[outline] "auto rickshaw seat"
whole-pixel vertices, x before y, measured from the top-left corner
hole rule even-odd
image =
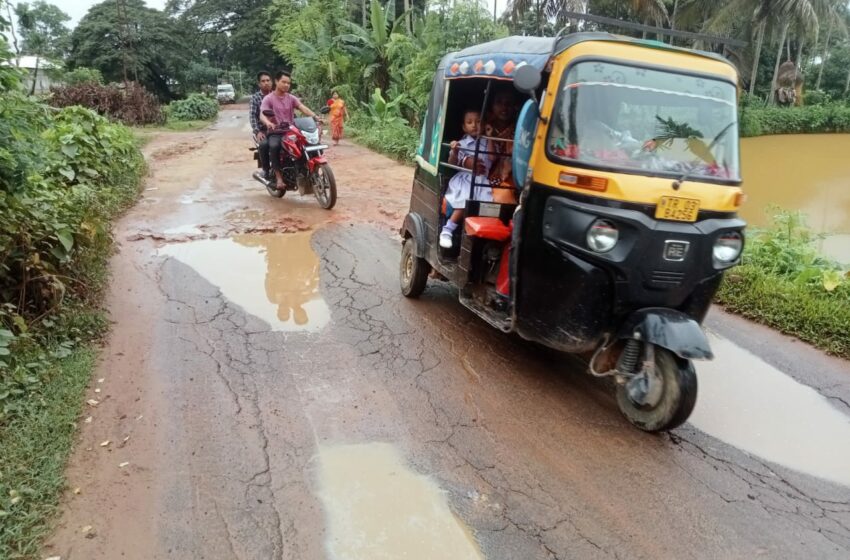
[[[507,241],[511,236],[512,226],[506,225],[498,218],[494,217],[489,217],[476,216],[465,218],[464,226],[467,236],[493,240],[499,242]]]

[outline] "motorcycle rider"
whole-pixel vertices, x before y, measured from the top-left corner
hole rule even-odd
[[[257,75],[258,91],[252,95],[250,102],[249,115],[253,136],[258,145],[258,155],[265,177],[269,176],[269,155],[267,133],[266,127],[260,119],[260,110],[263,98],[272,91],[272,78],[270,73],[265,71],[260,71]]]
[[[286,189],[280,165],[280,158],[282,135],[294,121],[294,110],[298,109],[302,114],[314,118],[317,122],[321,122],[318,116],[303,104],[300,99],[289,93],[291,86],[291,77],[289,73],[281,71],[275,74],[275,89],[261,101],[260,120],[268,128],[268,136],[269,156],[271,167],[275,175],[277,189],[281,190]],[[274,121],[264,114],[268,110],[272,110],[275,116]]]

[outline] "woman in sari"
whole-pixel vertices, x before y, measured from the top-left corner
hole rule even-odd
[[[332,92],[332,98],[329,102],[330,110],[330,121],[331,135],[335,145],[338,145],[343,133],[343,127],[344,121],[348,116],[347,108],[345,103],[340,97],[337,91]]]

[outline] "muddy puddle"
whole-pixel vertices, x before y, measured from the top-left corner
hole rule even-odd
[[[728,340],[711,335],[711,344],[716,356],[714,361],[696,363],[699,387],[696,407],[689,421],[696,428],[753,455],[789,468],[850,487],[850,417],[831,404],[828,399],[813,389],[800,383]]]
[[[226,239],[210,239],[167,245],[160,250],[160,254],[172,257],[189,266],[220,290],[227,300],[269,324],[275,331],[318,331],[330,321],[330,310],[321,296],[319,285],[320,261],[310,245],[311,232],[286,234],[245,234]]]
[[[190,192],[182,195],[179,199],[180,204],[193,204],[197,202],[208,202],[213,193],[212,184],[212,177],[205,177],[200,182],[197,188]]]
[[[178,226],[165,229],[161,232],[167,236],[179,236],[183,235],[188,236],[194,236],[203,235],[204,231],[196,225],[190,224]]]
[[[432,560],[441,559],[464,560],[483,560],[482,555],[471,532],[450,510],[445,494],[433,480],[410,470],[398,452],[392,445],[384,443],[320,447],[318,455],[320,494],[329,522],[328,553],[332,560]]]

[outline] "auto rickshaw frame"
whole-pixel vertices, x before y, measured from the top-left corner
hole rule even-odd
[[[738,233],[742,249],[745,223],[736,216],[743,199],[739,176],[717,179],[702,177],[676,181],[668,175],[553,159],[546,146],[552,116],[566,72],[579,61],[608,61],[727,82],[738,88],[737,72],[729,62],[717,55],[604,33],[577,33],[558,38],[510,37],[449,54],[438,65],[419,143],[410,207],[400,231],[404,240],[401,275],[403,292],[413,298],[424,289],[430,268],[459,287],[459,301],[493,326],[558,350],[579,354],[595,352],[589,370],[597,374],[594,364],[617,364],[604,369],[622,382],[628,374],[621,367],[631,339],[670,352],[686,376],[691,360],[713,357],[707,340],[700,326],[725,271],[739,261],[719,262],[713,255],[713,244],[720,235]],[[488,305],[472,292],[483,276],[475,261],[481,258],[480,238],[461,232],[459,255],[444,252],[436,242],[443,219],[441,203],[452,166],[446,164],[446,114],[452,88],[462,80],[486,79],[485,106],[494,81],[513,81],[526,65],[543,74],[542,86],[528,93],[538,112],[526,177],[515,177],[519,204],[501,204],[469,200],[465,218],[496,220],[512,226],[509,257],[510,296],[505,310]],[[613,220],[624,232],[622,243],[608,254],[593,253],[583,242],[588,228],[599,219]],[[693,221],[671,221],[655,217],[660,199],[671,196],[699,201],[699,208]],[[645,430],[668,429],[688,418],[693,401],[660,424],[630,420]],[[688,255],[680,260],[665,259],[670,242],[680,243]],[[696,379],[691,387],[682,398],[696,400]]]

